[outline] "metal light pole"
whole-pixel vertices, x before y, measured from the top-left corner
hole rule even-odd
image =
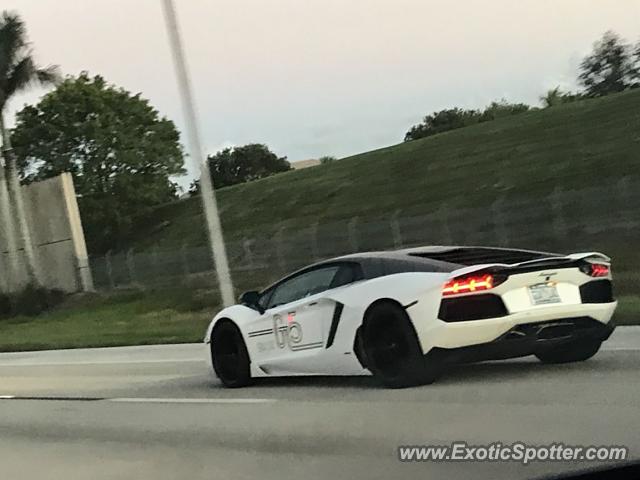
[[[224,306],[235,304],[233,286],[229,268],[225,245],[220,222],[215,194],[211,180],[209,164],[204,158],[197,125],[195,108],[181,40],[177,22],[175,9],[172,0],[163,0],[164,10],[172,52],[174,59],[179,88],[182,100],[191,155],[200,171],[200,179],[201,195],[217,277],[219,288]]]

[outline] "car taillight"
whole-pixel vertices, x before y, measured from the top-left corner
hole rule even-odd
[[[610,268],[608,265],[596,263],[587,263],[582,266],[581,270],[586,274],[592,277],[604,277],[608,276],[610,272]]]
[[[475,274],[452,279],[446,282],[443,288],[443,296],[484,291],[492,289],[504,280],[491,274]]]

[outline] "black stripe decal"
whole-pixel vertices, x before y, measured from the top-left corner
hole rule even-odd
[[[322,342],[315,342],[317,343],[303,344],[305,345],[296,346],[292,346],[291,349],[293,351],[298,351],[312,349],[321,348],[322,346]]]
[[[248,333],[250,334],[257,333],[261,333],[267,331],[272,331],[272,328],[267,328],[259,330],[258,330],[251,332]]]
[[[254,337],[258,336],[267,335],[271,333],[273,333],[273,329],[263,329],[265,330],[260,330],[252,332],[249,332],[248,336],[250,337]]]
[[[338,326],[344,306],[342,303],[336,303],[336,306],[333,315],[329,331],[327,343],[325,348],[327,349],[331,347],[334,341]]]
[[[322,341],[318,341],[316,342],[311,342],[303,344],[295,344],[291,346],[292,349],[305,347],[312,346],[322,345],[323,343]]]

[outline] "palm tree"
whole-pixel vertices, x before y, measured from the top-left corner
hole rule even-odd
[[[36,65],[27,39],[25,24],[18,15],[4,11],[0,17],[0,134],[2,138],[2,153],[5,162],[6,178],[4,172],[0,173],[0,214],[2,214],[12,262],[13,274],[17,274],[18,266],[14,217],[11,213],[15,213],[22,247],[25,253],[28,282],[37,285],[41,283],[38,265],[34,250],[19,181],[15,155],[12,150],[9,132],[4,121],[4,110],[9,100],[35,83],[45,85],[54,83],[59,77],[55,66],[41,68]]]

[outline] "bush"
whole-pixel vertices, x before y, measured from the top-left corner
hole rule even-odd
[[[457,108],[442,110],[431,114],[424,117],[422,123],[413,126],[405,135],[404,141],[409,141],[468,126],[512,115],[517,115],[529,111],[531,107],[522,103],[510,103],[503,99],[497,102],[494,101],[483,110],[468,110]]]
[[[543,108],[548,108],[568,103],[579,101],[587,97],[579,93],[563,92],[560,87],[556,87],[548,91],[545,95],[540,97],[540,99],[543,105]]]
[[[61,303],[65,297],[65,292],[55,289],[48,289],[31,285],[18,292],[7,294],[0,294],[0,318],[8,318],[21,315],[30,316],[35,316],[51,309]]]
[[[323,156],[319,158],[319,160],[320,164],[324,164],[331,163],[337,160],[337,158],[333,156],[330,156],[326,155],[328,156]]]

